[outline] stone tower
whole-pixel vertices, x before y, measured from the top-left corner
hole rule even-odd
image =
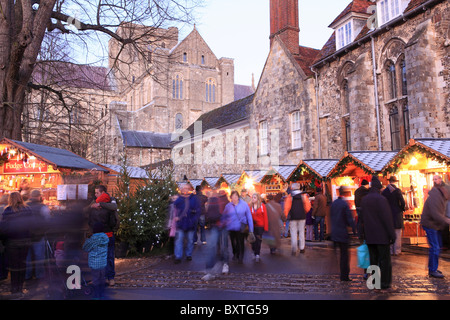
[[[271,46],[275,36],[278,35],[291,53],[295,55],[299,54],[299,11],[298,0],[270,0],[270,36]]]

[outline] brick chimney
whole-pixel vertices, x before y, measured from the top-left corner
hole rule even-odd
[[[275,36],[278,35],[293,55],[299,55],[299,35],[300,31],[299,26],[299,13],[298,0],[270,0],[270,22],[271,28],[270,41],[271,45]]]

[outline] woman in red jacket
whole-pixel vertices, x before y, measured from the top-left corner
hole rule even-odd
[[[265,206],[262,202],[260,194],[254,193],[252,196],[252,200],[249,205],[253,220],[254,229],[254,233],[256,240],[252,245],[252,248],[255,255],[255,261],[258,262],[260,261],[260,253],[263,233],[268,231],[268,220],[267,211]]]

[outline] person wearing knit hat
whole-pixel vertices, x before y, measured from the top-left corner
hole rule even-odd
[[[391,287],[392,279],[392,270],[390,250],[390,245],[394,243],[396,238],[391,210],[390,206],[386,198],[379,193],[383,186],[378,178],[375,174],[372,178],[371,187],[368,194],[362,199],[361,206],[361,213],[360,220],[362,227],[362,236],[369,248],[370,264],[379,266],[381,273],[381,286],[377,289],[387,289]]]

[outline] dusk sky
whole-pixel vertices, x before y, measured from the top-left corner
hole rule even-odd
[[[255,74],[255,86],[257,84],[269,52],[270,13],[269,0],[205,0],[206,6],[197,11],[197,29],[218,58],[224,57],[233,58],[235,63],[235,84],[251,85],[252,72]],[[300,45],[321,49],[331,35],[333,30],[328,27],[333,20],[342,12],[351,1],[347,0],[299,0],[300,40]],[[187,26],[180,29],[180,39],[183,39],[194,27]]]

